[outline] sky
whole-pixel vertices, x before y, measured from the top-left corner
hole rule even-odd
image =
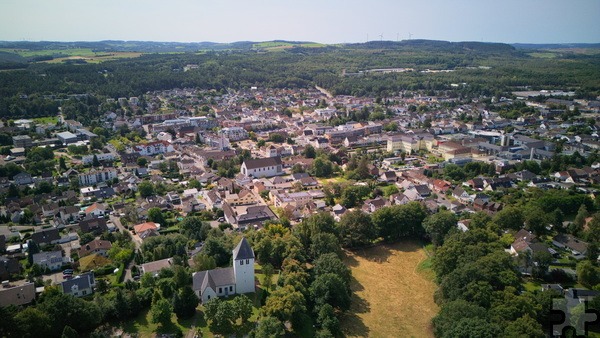
[[[394,40],[419,39],[516,43],[600,43],[600,0],[362,0],[108,0],[0,0],[0,40],[19,41],[79,41],[124,40],[194,42],[210,41],[219,42],[284,40],[329,43],[364,42],[368,40]]]

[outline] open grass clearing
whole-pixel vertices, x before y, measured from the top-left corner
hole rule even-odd
[[[438,306],[434,303],[433,294],[437,287],[433,281],[434,274],[431,270],[431,262],[425,251],[419,243],[410,241],[405,241],[393,244],[383,244],[367,249],[354,252],[346,252],[344,261],[352,270],[353,279],[351,285],[353,296],[351,310],[341,318],[341,326],[345,335],[349,337],[432,337],[431,319],[438,313]]]

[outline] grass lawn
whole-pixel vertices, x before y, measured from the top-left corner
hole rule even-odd
[[[49,116],[51,117],[34,118],[33,121],[40,124],[56,124],[58,121],[58,117],[54,116]]]
[[[121,327],[124,333],[131,334],[137,334],[137,336],[141,338],[146,337],[154,337],[156,333],[174,333],[181,330],[184,335],[188,332],[195,322],[197,327],[201,328],[204,337],[212,337],[201,312],[197,312],[195,316],[189,319],[182,320],[178,320],[175,314],[172,315],[171,324],[165,327],[152,323],[149,308],[141,312],[135,319],[125,322]]]
[[[349,337],[433,337],[430,321],[438,311],[438,306],[434,303],[433,294],[437,287],[433,281],[434,275],[431,269],[431,262],[420,243],[416,242],[406,241],[389,245],[384,244],[355,252],[346,252],[344,261],[351,268],[353,276],[351,287],[354,292],[350,311],[341,318],[340,323],[344,334]]]

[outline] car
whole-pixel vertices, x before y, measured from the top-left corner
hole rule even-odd
[[[219,217],[217,221],[220,222],[224,222],[225,221],[224,217],[220,217],[220,219]]]

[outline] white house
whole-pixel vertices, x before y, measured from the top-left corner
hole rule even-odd
[[[117,170],[110,168],[109,169],[99,170],[92,170],[86,173],[79,174],[78,178],[80,186],[88,186],[107,181],[111,180],[117,177]]]
[[[197,272],[193,274],[193,289],[199,298],[203,303],[215,297],[219,297],[237,294],[250,293],[255,292],[255,281],[254,262],[255,256],[253,250],[246,239],[247,238],[243,238],[233,250],[233,267],[216,269]]]
[[[256,178],[265,177],[270,177],[284,174],[283,173],[282,164],[280,157],[272,157],[268,158],[250,159],[245,160],[241,167],[241,173],[247,177],[251,176]]]
[[[101,154],[86,155],[82,156],[82,163],[87,165],[88,164],[92,164],[95,155],[99,162],[106,161],[114,161],[115,159],[114,155],[111,153],[99,153]]]
[[[47,268],[52,271],[59,271],[63,264],[63,256],[62,251],[53,251],[51,252],[41,252],[33,254],[32,258],[33,260],[33,264],[36,264],[43,268]]]
[[[92,271],[76,276],[71,279],[63,281],[60,285],[63,293],[72,295],[76,297],[80,297],[87,296],[93,294],[93,288],[95,285],[95,280],[93,271]]]
[[[150,156],[167,153],[168,152],[172,152],[174,149],[172,145],[165,141],[155,141],[157,142],[152,142],[145,144],[138,145],[134,147],[134,151],[138,153],[143,156]]]

